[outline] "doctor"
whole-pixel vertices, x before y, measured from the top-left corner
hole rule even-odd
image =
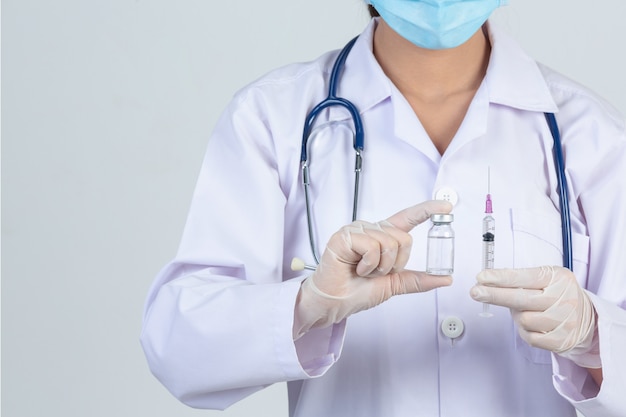
[[[358,220],[351,223],[353,175],[352,121],[342,109],[330,109],[317,124],[310,141],[313,224],[322,258],[315,272],[302,273],[289,269],[293,256],[314,263],[309,244],[299,161],[301,124],[309,111],[326,96],[328,76],[338,52],[333,51],[312,62],[279,68],[238,92],[221,117],[208,145],[179,252],[157,277],[147,299],[141,340],[153,374],[179,399],[192,407],[221,409],[273,383],[288,381],[290,416],[299,416],[530,416],[576,416],[575,408],[589,417],[626,416],[626,255],[626,142],[624,120],[609,105],[589,91],[528,57],[511,38],[486,20],[501,1],[371,0],[372,19],[347,57],[337,93],[355,103],[363,120],[365,139]],[[424,274],[429,213],[455,214],[456,253],[454,278]],[[543,113],[555,113],[561,130],[571,206],[574,257],[573,272],[562,267],[561,229],[552,138]],[[489,169],[496,222],[495,270],[481,271],[481,228]],[[481,302],[492,303],[492,318],[480,318]]]

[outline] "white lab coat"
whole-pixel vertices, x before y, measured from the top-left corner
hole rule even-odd
[[[326,95],[328,74],[338,52],[331,52],[310,63],[291,65],[275,71],[239,91],[221,117],[209,142],[179,252],[157,278],[148,296],[141,340],[153,373],[178,399],[196,408],[223,408],[272,383],[289,380],[290,415],[299,417],[400,416],[575,416],[574,406],[590,417],[626,416],[626,172],[626,143],[623,118],[591,92],[527,57],[508,36],[490,25],[492,52],[488,71],[459,130],[443,156],[437,152],[411,108],[381,70],[370,50],[375,19],[360,37],[347,60],[338,93],[354,102],[362,115],[366,137],[358,218],[378,222],[402,209],[434,197],[446,189],[459,199],[455,207],[456,256],[453,286],[426,293],[398,296],[375,308],[354,315],[330,328],[311,331],[296,343],[291,340],[294,303],[303,274],[289,270],[294,255],[313,263],[309,246],[299,164],[303,118]],[[492,306],[493,319],[478,317],[482,307],[467,294],[481,268],[481,229],[489,168],[496,227],[495,267],[528,267],[562,263],[557,184],[552,155],[553,142],[543,112],[556,112],[562,135],[571,204],[575,273],[581,285],[590,291],[597,311],[604,382],[599,393],[589,388],[587,371],[546,351],[530,347],[519,338],[508,310]],[[354,156],[344,111],[333,109],[325,117],[326,126],[318,130],[311,146],[312,199],[320,253],[331,234],[351,219]],[[414,246],[408,268],[424,270],[427,223],[413,229]],[[455,315],[466,325],[462,336],[451,341],[440,329],[441,321]]]

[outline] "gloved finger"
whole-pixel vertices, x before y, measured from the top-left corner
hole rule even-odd
[[[545,344],[542,340],[544,337],[545,333],[532,331],[529,331],[521,327],[518,327],[518,333],[523,340],[531,346],[535,347],[539,347]]]
[[[398,250],[398,241],[377,224],[358,221],[342,228],[339,232],[332,236],[327,246],[329,250],[337,255],[337,260],[350,264],[357,264],[356,271],[358,276],[385,275],[393,268]]]
[[[343,229],[347,235],[343,238],[349,250],[361,255],[356,271],[359,276],[368,276],[385,275],[390,272],[404,269],[409,258],[412,245],[412,239],[411,235],[398,229],[386,221],[371,223],[358,221]]]
[[[513,319],[518,325],[518,326],[526,331],[530,332],[545,333],[550,332],[557,328],[561,323],[560,321],[552,319],[542,312],[532,311],[525,311],[511,310],[511,312]]]
[[[397,249],[396,258],[393,266],[392,271],[399,271],[404,269],[409,260],[412,248],[413,240],[412,236],[407,232],[405,232],[397,228],[387,221],[386,220],[377,223],[385,233],[389,234],[397,243]]]
[[[356,273],[360,276],[369,276],[386,275],[392,270],[395,264],[398,252],[398,241],[392,236],[387,233],[378,225],[363,225],[363,233],[351,234],[350,249],[361,256],[356,268]]]
[[[327,244],[326,249],[322,257],[323,260],[326,256],[326,252],[329,252],[330,258],[335,261],[351,265],[355,265],[362,259],[362,254],[357,253],[352,249],[354,236],[359,235],[364,235],[363,226],[356,222],[343,227],[338,231],[332,235]]]
[[[493,287],[482,285],[476,285],[470,289],[470,296],[477,301],[502,306],[521,311],[545,311],[551,304],[551,300],[543,296],[543,290],[516,288],[507,288]]]
[[[400,211],[387,219],[387,221],[402,231],[408,232],[418,225],[429,219],[432,214],[440,213],[445,214],[449,213],[453,207],[451,203],[443,200],[430,200]]]
[[[543,266],[545,267],[514,269],[489,269],[481,271],[477,276],[477,282],[482,285],[507,288],[545,289],[551,283],[556,271],[559,267]]]
[[[539,313],[530,313],[536,315],[536,317],[524,317],[525,313],[521,313],[518,318],[514,313],[514,318],[518,325],[518,331],[523,340],[533,346],[559,353],[570,350],[578,345],[591,342],[593,338],[593,332],[595,320],[591,319],[588,323],[582,324],[577,316],[579,312],[583,308],[576,308],[571,306],[559,305],[555,305],[545,312]],[[560,311],[554,311],[555,308]]]
[[[381,302],[386,300],[392,296],[396,295],[429,291],[441,287],[452,285],[452,276],[431,275],[420,271],[404,270],[384,276],[372,278],[370,279],[373,284],[380,287],[378,293],[381,294]]]
[[[563,343],[560,338],[554,336],[554,331],[543,332],[529,331],[523,328],[519,327],[518,332],[521,338],[527,343],[531,346],[540,348],[551,351],[558,352],[562,351]]]

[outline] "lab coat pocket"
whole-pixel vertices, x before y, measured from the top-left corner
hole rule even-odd
[[[515,347],[516,351],[520,353],[525,359],[533,363],[538,364],[542,364],[546,365],[551,364],[551,352],[543,349],[533,347],[526,343],[520,336],[517,330],[517,326],[515,324]]]
[[[511,209],[511,219],[513,238],[513,268],[522,268],[535,267],[547,265],[561,265],[563,261],[560,218],[558,212],[553,216],[549,216],[545,214],[540,214],[528,211]]]
[[[513,237],[513,268],[520,268],[536,267],[550,265],[563,265],[563,251],[560,214],[556,212],[549,215],[528,211],[511,209],[511,221]],[[581,285],[584,286],[586,279],[589,249],[589,237],[572,232],[572,245],[574,264],[574,270]],[[515,347],[525,358],[534,363],[541,364],[550,364],[552,359],[549,351],[532,347],[523,341],[515,328]]]
[[[528,211],[511,209],[511,219],[513,238],[513,268],[519,268],[534,267],[550,265],[563,265],[563,251],[560,214],[556,212],[549,215]],[[589,255],[589,237],[572,231],[572,245],[574,269],[582,285],[586,279],[586,267]],[[578,269],[581,273],[579,276]]]

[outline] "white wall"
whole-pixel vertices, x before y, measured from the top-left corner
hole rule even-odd
[[[223,412],[191,410],[175,401],[149,373],[138,342],[142,304],[153,275],[175,254],[204,147],[214,122],[234,91],[268,70],[291,61],[311,59],[329,49],[339,47],[362,28],[367,19],[360,0],[270,0],[260,1],[160,0],[6,0],[2,2],[2,411],[3,417],[194,416],[286,416],[285,388],[282,384],[261,392]],[[495,16],[540,60],[593,88],[626,113],[625,51],[626,27],[620,24],[626,10],[623,0],[607,0],[594,12],[595,3],[579,0],[511,0],[513,4]]]

